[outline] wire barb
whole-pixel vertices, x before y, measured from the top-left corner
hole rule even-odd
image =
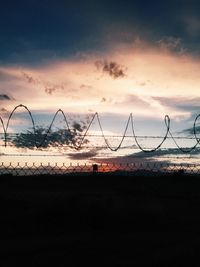
[[[200,142],[200,138],[198,138],[197,133],[197,125],[196,127],[197,122],[200,117],[200,114],[197,115],[194,121],[193,126],[193,130],[194,138],[189,139],[196,139],[196,144],[191,147],[187,148],[182,148],[175,140],[179,138],[173,136],[172,132],[170,130],[170,117],[166,114],[164,118],[164,122],[166,127],[166,131],[164,137],[159,136],[162,140],[155,148],[151,149],[146,149],[142,147],[138,140],[139,136],[137,136],[135,132],[134,125],[133,115],[131,112],[128,118],[123,135],[117,136],[121,138],[118,145],[113,148],[107,139],[103,129],[99,114],[96,112],[92,117],[84,133],[78,136],[82,136],[78,146],[74,140],[72,140],[72,146],[69,147],[79,150],[81,149],[84,143],[85,138],[89,136],[96,136],[94,135],[89,135],[88,132],[91,126],[96,118],[101,134],[100,136],[103,138],[106,147],[111,151],[116,152],[121,148],[125,138],[128,137],[132,137],[134,140],[138,149],[139,149],[145,153],[155,152],[156,150],[160,149],[163,144],[168,138],[172,139],[174,143],[179,150],[184,153],[190,153],[197,148]],[[0,115],[0,122],[3,128],[4,142],[5,148],[8,144],[8,131],[10,122],[13,116],[17,109],[22,108],[28,113],[32,126],[34,137],[34,143],[36,148],[41,148],[44,144],[47,139],[49,134],[51,133],[51,129],[55,121],[55,120],[59,113],[62,115],[68,131],[71,132],[67,118],[65,114],[62,109],[57,110],[47,130],[44,135],[43,139],[38,143],[36,137],[36,131],[35,122],[32,114],[28,107],[22,104],[18,104],[12,111],[9,116],[6,125]],[[132,134],[127,137],[127,132],[130,124]],[[134,147],[134,144],[131,145]],[[147,138],[147,136],[144,137]],[[114,137],[116,136],[111,136]]]

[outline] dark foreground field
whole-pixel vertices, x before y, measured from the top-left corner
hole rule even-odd
[[[0,176],[0,266],[54,266],[83,265],[102,266],[106,265],[133,266],[145,265],[150,266],[182,266],[186,264],[190,266],[200,266],[200,177],[193,177],[177,175],[153,177],[133,177],[135,176],[100,174],[96,174],[64,176],[22,177]],[[197,261],[195,265],[191,262]]]

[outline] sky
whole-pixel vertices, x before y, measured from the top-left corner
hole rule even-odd
[[[184,130],[193,127],[194,118],[199,114],[200,88],[200,2],[191,0],[145,1],[141,0],[123,1],[106,0],[96,1],[53,1],[41,0],[11,1],[1,2],[0,17],[0,115],[6,122],[8,116],[15,106],[22,104],[30,109],[34,117],[36,125],[49,125],[56,111],[61,108],[67,116],[77,119],[92,118],[93,113],[98,112],[106,134],[123,134],[130,113],[132,113],[137,134],[146,135],[162,135],[166,130],[164,116],[169,114],[171,121],[171,130],[175,135],[189,133]],[[24,109],[18,109],[8,129],[11,133],[21,131],[31,126]],[[96,133],[100,131],[97,124],[90,130]],[[185,141],[180,144],[188,147],[193,144]],[[120,154],[120,157],[134,152],[130,150]],[[88,155],[96,156],[98,153],[90,150]],[[152,141],[148,145],[155,146],[159,141]],[[75,156],[70,154],[74,160],[79,159],[80,155]],[[173,149],[171,142],[165,146]]]

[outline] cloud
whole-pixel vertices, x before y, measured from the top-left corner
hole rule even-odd
[[[4,101],[5,100],[12,100],[12,98],[5,94],[0,94],[0,100]]]
[[[46,93],[50,95],[52,95],[52,93],[56,91],[56,88],[55,87],[51,88],[53,87],[46,87],[45,90]]]
[[[125,71],[124,67],[113,61],[109,61],[109,63],[107,60],[101,61],[103,60],[97,60],[95,63],[96,68],[106,74],[107,74],[114,79],[120,78],[124,78],[126,74],[125,73],[126,69]]]
[[[133,157],[142,158],[146,158],[159,157],[170,155],[183,155],[183,153],[180,149],[176,148],[170,148],[166,149],[160,149],[150,153],[145,153],[141,151],[129,156],[130,158]],[[194,153],[196,152],[192,152],[190,153]],[[200,151],[198,152],[199,154],[200,152]]]
[[[134,154],[127,156],[131,158],[137,157],[135,158],[144,158],[148,160],[150,158],[155,158],[159,157],[161,158],[166,156],[175,157],[186,155],[191,156],[196,156],[200,155],[200,148],[197,148],[193,150],[188,154],[189,153],[184,153],[178,148],[169,148],[165,149],[160,149],[150,153],[138,152]]]
[[[150,108],[152,103],[153,102],[149,101],[149,98],[144,99],[146,98],[143,96],[139,96],[135,94],[128,94],[128,96],[127,94],[122,102],[126,105],[126,104],[130,104],[134,107]]]
[[[5,72],[1,70],[1,67],[0,69],[0,82],[2,83],[3,82],[10,81],[15,79],[15,77],[12,77],[14,76],[7,73],[5,73]]]
[[[39,4],[45,12],[41,12],[38,16],[37,24],[31,23],[26,35],[22,39],[21,30],[24,29],[26,33],[26,25],[21,25],[21,21],[16,21],[15,15],[23,13],[28,14],[23,8],[17,7],[12,11],[8,8],[7,12],[3,14],[2,21],[10,21],[7,27],[2,27],[1,60],[6,59],[12,62],[15,60],[33,62],[46,60],[49,58],[58,58],[62,59],[63,55],[69,57],[73,51],[81,51],[83,53],[89,50],[102,50],[106,45],[108,38],[115,43],[120,41],[132,43],[134,37],[139,37],[150,41],[161,40],[163,36],[179,36],[189,42],[192,40],[187,35],[194,32],[198,37],[199,29],[199,16],[198,12],[199,8],[199,1],[194,0],[187,1],[181,0],[173,1],[165,1],[164,4],[159,1],[148,2],[142,1],[127,1],[125,6],[123,1],[108,1],[103,0],[94,5],[87,1],[83,4],[79,1],[83,8],[79,8],[79,16],[70,16],[76,13],[73,5],[73,1],[60,1],[67,3],[56,6],[56,12],[54,12],[55,4]],[[51,26],[51,33],[44,27],[44,15],[46,23]],[[185,13],[189,17],[185,23],[181,20]],[[74,31],[70,31],[70,25],[76,24]],[[50,19],[54,13],[54,22]],[[8,27],[10,25],[15,25],[15,27]],[[196,44],[198,51],[200,47]]]
[[[94,86],[83,84],[81,84],[80,87],[80,89],[86,89],[86,90],[94,88],[92,87]]]
[[[30,84],[35,85],[39,85],[44,88],[45,93],[49,94],[50,95],[51,95],[57,91],[65,89],[64,88],[64,84],[55,84],[51,82],[42,80],[41,79],[37,79],[35,78],[31,75],[25,72],[22,72],[22,74],[25,80]]]
[[[6,113],[4,112],[8,112],[9,111],[4,108],[1,108],[0,111],[1,112]]]
[[[158,46],[163,50],[166,51],[175,52],[179,54],[183,54],[187,51],[182,42],[182,40],[183,39],[174,37],[170,36],[172,37],[165,37],[161,39],[158,41],[157,42]]]
[[[199,15],[192,14],[188,14],[184,16],[183,21],[186,27],[186,30],[189,36],[195,38],[193,37],[197,37],[199,36],[200,26],[200,22]]]
[[[76,122],[73,122],[72,126],[75,131],[83,132],[84,128],[85,130],[86,125],[85,124],[81,125],[81,124],[75,121]]]
[[[91,158],[90,159],[98,155],[98,150],[100,149],[93,149],[93,150],[85,152],[81,152],[69,153],[68,156],[71,160],[82,160],[87,159]]]
[[[0,108],[0,115],[7,116],[7,118],[10,114],[10,112],[5,108]]]
[[[108,100],[104,97],[102,97],[101,102],[102,103],[106,102]]]
[[[147,83],[145,82],[140,82],[139,85],[142,86],[146,86]]]
[[[177,106],[182,103],[182,99],[189,99],[200,98],[200,77],[198,73],[200,66],[199,60],[188,55],[181,56],[169,51],[163,53],[163,50],[146,43],[146,46],[137,46],[125,45],[113,47],[112,51],[102,51],[101,54],[94,52],[88,52],[87,57],[83,58],[72,58],[49,62],[47,65],[43,65],[31,67],[15,67],[9,66],[0,68],[6,74],[12,75],[15,79],[5,81],[0,84],[0,91],[9,96],[12,94],[18,102],[30,107],[33,110],[48,110],[52,112],[60,108],[68,112],[76,112],[85,113],[89,110],[100,113],[112,111],[114,113],[126,115],[133,111],[135,116],[140,116],[162,118],[165,114],[169,114],[171,118],[175,116],[190,116],[192,111],[189,108]],[[7,109],[10,101],[3,101],[7,104],[3,106]],[[170,100],[177,97],[177,103]],[[99,73],[105,73],[105,75],[99,75]],[[93,65],[96,61],[96,67]]]
[[[161,165],[158,163],[162,163],[162,167],[164,167],[164,164],[168,165],[169,163],[169,161],[164,159],[158,161],[157,159],[145,157],[145,155],[143,156],[136,156],[137,152],[136,154],[127,156],[121,156],[109,158],[96,158],[95,161],[96,163],[103,164],[111,164],[111,167],[113,164],[113,170],[116,166],[118,171],[121,165],[122,170],[128,170],[126,171],[135,170],[147,170],[147,173],[149,167],[155,168],[153,169],[156,170],[160,171],[160,169]]]
[[[120,101],[116,101],[115,103],[121,111],[122,107],[130,107],[130,111],[134,111],[133,115],[137,114],[137,111],[140,110],[140,115],[145,116],[143,117],[148,117],[148,116],[156,118],[158,115],[161,119],[161,117],[167,114],[169,114],[171,118],[173,118],[177,120],[183,119],[190,116],[190,113],[189,113],[183,109],[179,109],[174,105],[168,105],[163,101],[159,101],[158,102],[157,97],[140,94],[134,93],[136,94],[127,94],[126,96],[122,97]],[[169,101],[170,103],[170,98]]]
[[[61,89],[63,89],[63,87],[62,86],[58,86],[54,85],[55,86],[45,86],[45,92],[50,95],[51,95],[57,91]]]
[[[33,84],[36,85],[41,84],[41,82],[33,77],[34,76],[29,75],[28,73],[22,72],[22,74],[25,79],[29,84]]]
[[[194,127],[190,128],[188,128],[183,130],[182,132],[181,130],[181,133],[185,133],[189,135],[190,136],[194,136]],[[197,137],[198,138],[200,138],[199,136],[200,130],[200,126],[196,126],[195,129]]]
[[[139,152],[125,156],[112,157],[108,158],[97,158],[96,157],[95,162],[102,164],[102,163],[111,164],[124,164],[127,168],[128,171],[130,167],[132,169],[141,170],[146,168],[148,169],[152,167],[155,170],[160,170],[165,167],[169,167],[171,166],[175,171],[177,166],[178,168],[179,164],[182,167],[186,166],[188,167],[192,164],[192,159],[194,160],[193,162],[197,162],[199,160],[200,150],[199,148],[198,148],[194,150],[189,155],[194,157],[192,158],[190,157],[190,162],[188,161],[189,157],[188,157],[182,152],[177,148],[170,148],[166,149],[160,149],[154,152],[149,153]],[[126,165],[130,163],[130,166]],[[182,156],[186,156],[185,158]],[[177,164],[176,166],[173,164]],[[177,161],[174,160],[177,159]]]
[[[191,113],[195,112],[199,112],[200,110],[199,104],[200,100],[200,97],[193,98],[189,98],[177,96],[173,97],[160,97],[156,96],[158,97],[153,97],[154,100],[158,101],[161,105],[166,106],[172,107],[177,109],[191,112]]]
[[[10,113],[7,109],[3,107],[4,108],[0,108],[0,116],[3,120],[9,117]],[[5,124],[5,121],[4,122]]]

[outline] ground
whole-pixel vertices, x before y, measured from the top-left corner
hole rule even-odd
[[[0,225],[0,258],[1,266],[50,266],[65,266],[79,264],[98,266],[110,265],[127,266],[180,266],[184,264],[191,265],[191,261],[200,261],[198,256],[200,252],[200,176],[177,175],[163,176],[138,176],[122,174],[106,174],[94,173],[92,174],[78,174],[63,176],[33,176],[26,177],[0,176],[0,206],[1,210]]]

